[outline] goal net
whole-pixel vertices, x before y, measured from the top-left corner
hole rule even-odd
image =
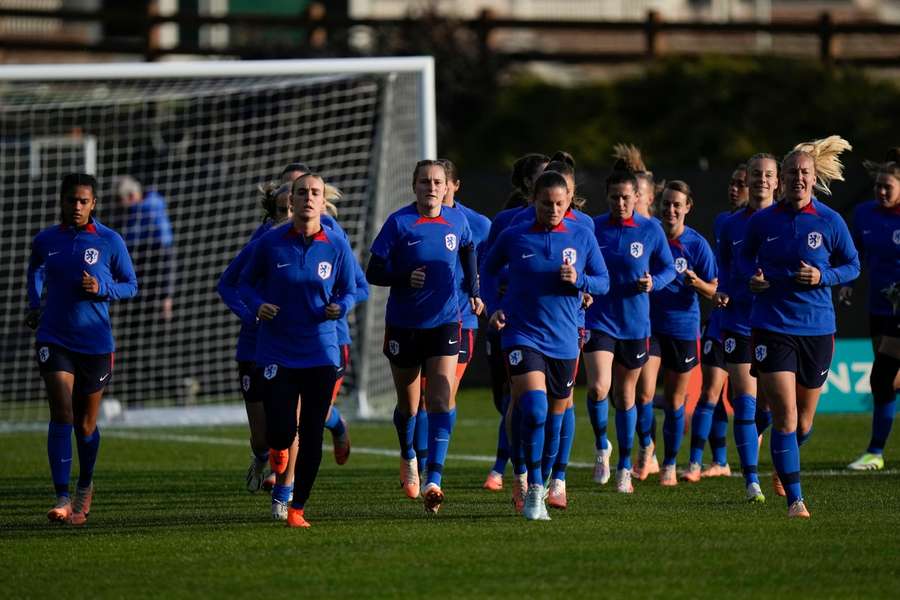
[[[204,422],[243,418],[234,355],[239,323],[216,294],[219,276],[262,220],[255,189],[259,183],[277,178],[284,164],[304,161],[343,191],[337,215],[363,265],[368,258],[368,247],[387,215],[411,199],[411,170],[417,159],[436,156],[432,58],[410,58],[0,67],[0,191],[7,204],[2,225],[0,273],[0,425],[47,421],[49,412],[34,356],[34,335],[23,323],[26,306],[25,277],[31,239],[39,230],[58,222],[58,185],[65,172],[82,171],[96,175],[100,184],[96,218],[120,231],[126,239],[139,276],[139,298],[110,305],[116,343],[115,372],[106,393],[105,415],[127,422]],[[369,301],[351,313],[352,363],[341,396],[350,413],[367,419],[389,416],[393,401],[390,371],[381,353],[386,290],[373,287]],[[145,193],[163,197],[172,236],[154,234],[153,223],[138,223],[116,196],[115,181],[124,174],[138,179]],[[159,267],[154,255],[168,244],[174,269]],[[168,288],[173,288],[171,319],[163,308]]]

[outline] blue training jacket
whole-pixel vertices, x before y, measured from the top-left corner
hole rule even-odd
[[[491,223],[490,219],[457,201],[454,207],[461,211],[466,218],[472,234],[472,238],[478,258],[483,257]],[[464,275],[461,261],[458,260],[456,275],[459,283],[457,300],[461,316],[461,328],[466,329],[479,329],[478,317],[471,311],[469,303],[469,292],[464,280]]]
[[[729,331],[748,338],[751,334],[750,315],[754,297],[749,289],[747,280],[744,276],[751,266],[740,264],[743,259],[741,251],[745,240],[748,224],[755,211],[748,206],[733,213],[724,220],[718,238],[717,255],[717,265],[719,277],[718,291],[726,294],[730,297],[728,304],[721,312],[720,328],[724,331]]]
[[[900,207],[885,209],[876,201],[868,201],[855,208],[852,229],[852,235],[855,245],[865,262],[869,273],[869,287],[868,308],[871,315],[888,316],[900,314],[900,307],[895,308],[886,296],[886,290],[895,284],[900,283]]]

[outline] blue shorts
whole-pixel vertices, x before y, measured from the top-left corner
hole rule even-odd
[[[817,336],[805,336],[789,335],[754,328],[752,337],[754,355],[750,374],[786,371],[795,373],[797,383],[805,388],[816,389],[822,386],[826,381],[834,351],[834,336],[830,334]]]
[[[679,373],[688,372],[698,365],[698,340],[683,340],[659,334],[650,337],[649,355],[661,357],[662,368]]]
[[[725,364],[751,364],[753,356],[751,346],[751,338],[747,336],[743,336],[732,331],[722,330],[722,341],[725,359]]]
[[[589,332],[590,336],[583,348],[583,353],[589,353],[603,351],[613,353],[614,361],[629,369],[637,369],[643,366],[647,361],[650,348],[650,338],[619,340],[602,331],[594,329]]]
[[[385,329],[383,352],[392,364],[401,368],[410,368],[423,365],[426,359],[433,357],[448,356],[458,356],[460,348],[461,331],[459,322],[454,322],[431,328],[402,328],[388,325]]]
[[[114,353],[98,354],[85,354],[76,352],[59,345],[45,342],[36,342],[36,355],[40,373],[61,372],[74,374],[73,395],[86,395],[95,393],[105,388],[111,380],[114,361]]]
[[[557,400],[568,398],[573,388],[577,366],[577,358],[571,359],[561,359],[548,357],[532,348],[521,346],[513,346],[505,350],[507,368],[511,376],[523,375],[528,372],[537,371],[544,373],[548,398]]]

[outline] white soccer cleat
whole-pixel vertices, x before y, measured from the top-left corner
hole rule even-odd
[[[607,441],[607,448],[600,450],[595,450],[595,463],[593,471],[593,480],[600,485],[605,485],[609,480],[611,476],[610,465],[610,459],[612,450],[612,446],[611,442]]]
[[[523,512],[525,499],[528,488],[527,473],[522,474],[514,474],[512,493],[512,500],[516,510],[519,513]]]
[[[746,500],[750,503],[758,504],[765,503],[766,499],[762,492],[759,483],[754,482],[747,485],[746,490]]]
[[[632,481],[632,474],[630,469],[617,469],[616,474],[616,491],[620,493],[631,494],[634,492]]]
[[[249,492],[254,493],[260,490],[267,475],[268,459],[260,460],[251,454],[251,462],[248,468],[246,476],[246,487]]]
[[[884,468],[884,460],[883,455],[866,452],[856,460],[848,465],[849,470],[857,471],[880,470]]]
[[[548,500],[549,506],[555,508],[563,510],[567,508],[566,482],[564,480],[556,479],[552,479],[549,487]]]
[[[677,486],[678,482],[676,467],[676,465],[663,465],[660,477],[660,486],[669,487]]]
[[[543,500],[544,496],[544,486],[537,484],[533,484],[528,486],[524,505],[523,514],[527,520],[550,520],[550,518]]]
[[[804,501],[800,498],[791,504],[788,510],[788,518],[810,519],[810,514],[805,505]]]
[[[288,502],[283,502],[273,499],[271,506],[271,511],[273,520],[280,521],[286,521],[288,517]]]

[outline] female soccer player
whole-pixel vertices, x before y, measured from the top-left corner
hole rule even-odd
[[[642,367],[647,361],[650,330],[649,305],[649,291],[667,286],[675,277],[674,261],[663,231],[659,223],[635,213],[637,181],[634,174],[625,168],[623,161],[618,161],[606,183],[609,212],[594,218],[595,234],[610,273],[610,291],[606,296],[595,300],[587,312],[586,322],[591,334],[583,349],[588,387],[588,408],[594,430],[597,459],[594,474],[595,481],[602,484],[609,480],[609,456],[612,448],[606,437],[607,394],[612,383],[613,400],[616,408],[616,429],[620,452],[616,476],[617,492],[632,493],[631,472],[631,453],[636,424],[635,387]]]
[[[727,378],[723,347],[720,338],[721,309],[713,309],[701,335],[701,352],[702,386],[700,398],[696,406],[691,423],[691,445],[688,469],[681,475],[684,481],[695,483],[702,477],[731,476],[731,470],[727,461],[726,440],[728,417],[724,401]],[[722,225],[729,216],[746,205],[748,200],[747,173],[747,164],[740,164],[733,170],[728,188],[729,210],[720,213],[715,217],[713,225],[714,242],[713,251],[717,252]],[[709,438],[713,460],[706,469],[702,469],[703,449]]]
[[[700,314],[698,294],[710,300],[716,291],[716,277],[715,258],[709,244],[699,233],[685,225],[685,218],[693,206],[693,199],[690,187],[682,181],[675,180],[667,183],[661,195],[660,217],[674,261],[676,277],[668,286],[656,290],[651,294],[650,311],[653,336],[651,347],[656,345],[664,373],[665,419],[663,429],[665,452],[660,482],[664,487],[677,485],[676,460],[684,430],[684,407],[692,371],[698,366]],[[650,369],[649,361],[643,368]]]
[[[746,498],[751,503],[766,502],[760,487],[758,474],[759,432],[756,421],[757,403],[757,379],[751,372],[752,357],[750,316],[753,296],[742,274],[746,269],[741,263],[741,254],[749,221],[756,212],[771,206],[779,185],[777,160],[771,154],[756,154],[748,162],[748,181],[749,197],[747,206],[727,218],[721,226],[717,258],[719,284],[714,302],[722,309],[720,325],[731,394],[730,398],[734,411],[734,436],[745,484]]]
[[[423,493],[426,513],[437,513],[443,501],[442,472],[456,416],[454,399],[452,395],[460,343],[460,316],[463,309],[480,313],[483,306],[479,297],[476,258],[471,231],[464,215],[459,210],[442,205],[447,185],[447,174],[443,164],[433,159],[417,162],[413,175],[413,187],[417,200],[389,216],[372,245],[366,276],[371,284],[391,287],[387,305],[384,352],[390,362],[398,399],[395,420],[401,451],[401,480],[408,498],[418,498],[420,486],[418,468],[413,448],[414,425],[421,391],[420,379],[423,369],[427,378],[426,403],[429,415],[429,451],[428,480]],[[460,260],[462,264],[469,300],[466,306],[458,307],[456,268]]]
[[[896,409],[896,396],[898,373],[900,369],[900,282],[900,163],[896,148],[889,154],[887,162],[879,164],[866,161],[866,165],[875,178],[875,200],[861,204],[855,211],[852,231],[856,247],[865,259],[870,279],[869,295],[870,333],[875,356],[870,377],[870,383],[874,401],[871,439],[865,453],[847,467],[852,470],[881,470],[884,466],[883,451],[890,433]],[[845,304],[849,304],[852,287],[843,287],[840,293]]]
[[[294,213],[291,222],[275,228],[258,240],[250,260],[240,275],[240,290],[243,301],[261,321],[257,344],[256,361],[263,369],[262,390],[266,415],[266,430],[270,447],[282,457],[298,433],[297,402],[301,403],[299,426],[300,445],[295,468],[296,487],[287,516],[288,527],[310,527],[303,513],[321,462],[323,429],[337,377],[340,360],[335,322],[345,315],[354,302],[354,256],[349,245],[338,232],[321,227],[321,217],[325,200],[325,183],[321,176],[309,173],[293,181],[291,198]],[[275,462],[276,473],[287,467],[285,460]]]
[[[108,312],[110,301],[134,297],[137,292],[137,281],[131,260],[122,237],[92,217],[96,204],[97,181],[90,174],[66,174],[60,185],[60,224],[43,230],[34,237],[28,268],[27,290],[29,306],[25,324],[36,329],[36,358],[47,391],[51,417],[48,430],[48,457],[57,498],[55,506],[46,514],[50,521],[83,525],[89,516],[93,495],[93,472],[99,448],[100,434],[96,422],[104,389],[112,375],[114,345]],[[74,501],[70,501],[69,483],[72,458],[72,436],[74,428],[80,468]],[[41,297],[45,286],[47,291],[42,312]]]
[[[847,227],[840,215],[813,197],[814,187],[829,194],[828,183],[834,179],[842,179],[838,154],[851,146],[838,136],[798,145],[782,162],[784,198],[774,205],[753,215],[747,226],[740,265],[754,295],[750,319],[753,339],[753,367],[773,414],[771,449],[773,463],[787,494],[788,517],[809,518],[800,487],[800,445],[810,436],[821,387],[826,379],[833,353],[835,319],[830,287],[851,281],[859,275],[859,259]]]
[[[509,285],[506,302],[491,315],[492,326],[501,330],[503,348],[510,374],[513,402],[522,413],[521,433],[528,469],[528,488],[523,513],[528,520],[549,520],[544,501],[542,462],[546,421],[550,401],[556,413],[562,413],[574,382],[575,365],[579,350],[579,312],[584,292],[599,295],[607,292],[609,280],[600,250],[589,229],[566,223],[563,218],[569,207],[568,186],[564,176],[552,171],[545,171],[535,182],[536,220],[511,227],[500,236],[484,262],[485,278],[495,277],[503,266],[509,265]]]

